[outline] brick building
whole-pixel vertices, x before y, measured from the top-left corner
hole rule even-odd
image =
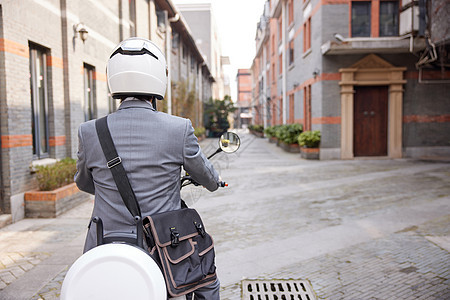
[[[256,33],[256,55],[252,64],[253,82],[253,106],[257,108],[255,120],[265,126],[288,123],[302,123],[305,130],[320,130],[322,134],[320,159],[350,159],[361,156],[414,157],[439,155],[450,156],[450,109],[449,30],[448,1],[404,1],[296,0],[271,0],[266,2]]]
[[[237,82],[237,113],[236,120],[237,128],[242,128],[247,126],[251,123],[252,117],[252,109],[251,105],[252,99],[252,84],[251,69],[238,69],[236,78]]]
[[[139,36],[151,39],[158,44],[167,57],[171,82],[163,106],[167,111],[191,118],[194,126],[202,126],[202,103],[212,96],[211,84],[214,80],[184,20],[170,0],[132,0],[128,1],[86,0],[74,1],[60,0],[0,1],[0,105],[1,143],[0,214],[9,214],[13,222],[24,217],[24,192],[38,186],[31,168],[35,165],[51,163],[65,157],[76,157],[77,145],[77,131],[79,124],[87,120],[103,116],[115,110],[118,103],[109,96],[105,73],[108,57],[117,43],[130,36]],[[187,93],[195,96],[188,112],[176,109]],[[182,84],[186,91],[179,91]]]

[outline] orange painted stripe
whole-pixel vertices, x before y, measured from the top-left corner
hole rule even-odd
[[[54,67],[62,69],[64,68],[63,61],[64,60],[58,57],[53,56],[49,56],[47,62],[47,66],[52,67]]]
[[[107,77],[106,74],[98,72],[94,72],[94,79],[97,80],[106,82],[107,81]]]
[[[341,79],[341,73],[323,73],[319,75],[320,81],[340,81]]]
[[[323,73],[321,74],[315,78],[310,78],[305,81],[295,88],[287,92],[289,94],[288,95],[296,92],[302,90],[305,86],[314,84],[314,83],[322,81],[340,81],[341,79],[341,73]]]
[[[339,116],[335,117],[320,117],[312,118],[312,124],[341,124],[341,117]]]
[[[450,115],[438,115],[434,116],[426,115],[410,115],[408,116],[403,116],[403,123],[445,123],[450,122]]]
[[[32,146],[32,136],[31,134],[29,135],[5,135],[1,136],[1,142],[2,148],[10,148],[19,147]]]
[[[65,145],[66,141],[66,136],[53,136],[49,137],[49,146],[52,146],[50,147]]]
[[[349,2],[349,0],[323,0],[321,1],[322,5],[329,5],[344,4],[348,4]]]
[[[6,52],[14,54],[20,56],[28,58],[29,56],[28,46],[23,45],[19,43],[6,39],[0,38],[0,51],[2,52]]]

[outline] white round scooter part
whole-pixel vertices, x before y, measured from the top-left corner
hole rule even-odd
[[[97,299],[133,299],[135,300],[142,299],[167,300],[166,287],[163,276],[158,266],[150,256],[140,249],[130,245],[113,243],[97,246],[84,254],[76,260],[69,270],[64,280],[61,291],[61,300]]]

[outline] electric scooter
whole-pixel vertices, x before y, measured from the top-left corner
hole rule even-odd
[[[100,217],[94,216],[92,220],[96,225],[97,246],[80,256],[69,269],[62,284],[61,295],[61,300],[100,299],[110,300],[117,299],[129,299],[138,300],[142,299],[167,300],[167,293],[165,281],[160,269],[156,263],[148,254],[143,243],[144,239],[142,221],[140,217],[135,217],[136,227],[136,234],[119,232],[103,235],[103,223]],[[227,132],[220,137],[218,149],[207,158],[210,159],[219,152],[234,153],[239,149],[240,141],[238,134]],[[181,178],[181,188],[191,185],[199,185],[187,174]],[[228,185],[224,182],[220,182],[219,186],[224,187]],[[173,299],[185,299],[183,296]],[[185,207],[184,201],[181,205]]]

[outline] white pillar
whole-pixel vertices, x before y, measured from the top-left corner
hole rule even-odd
[[[282,17],[281,15],[282,21],[282,94],[283,100],[282,98],[283,108],[283,124],[287,124],[287,102],[288,104],[287,97],[287,81],[286,74],[287,76],[286,67],[286,8],[287,2],[284,0],[282,0]]]

